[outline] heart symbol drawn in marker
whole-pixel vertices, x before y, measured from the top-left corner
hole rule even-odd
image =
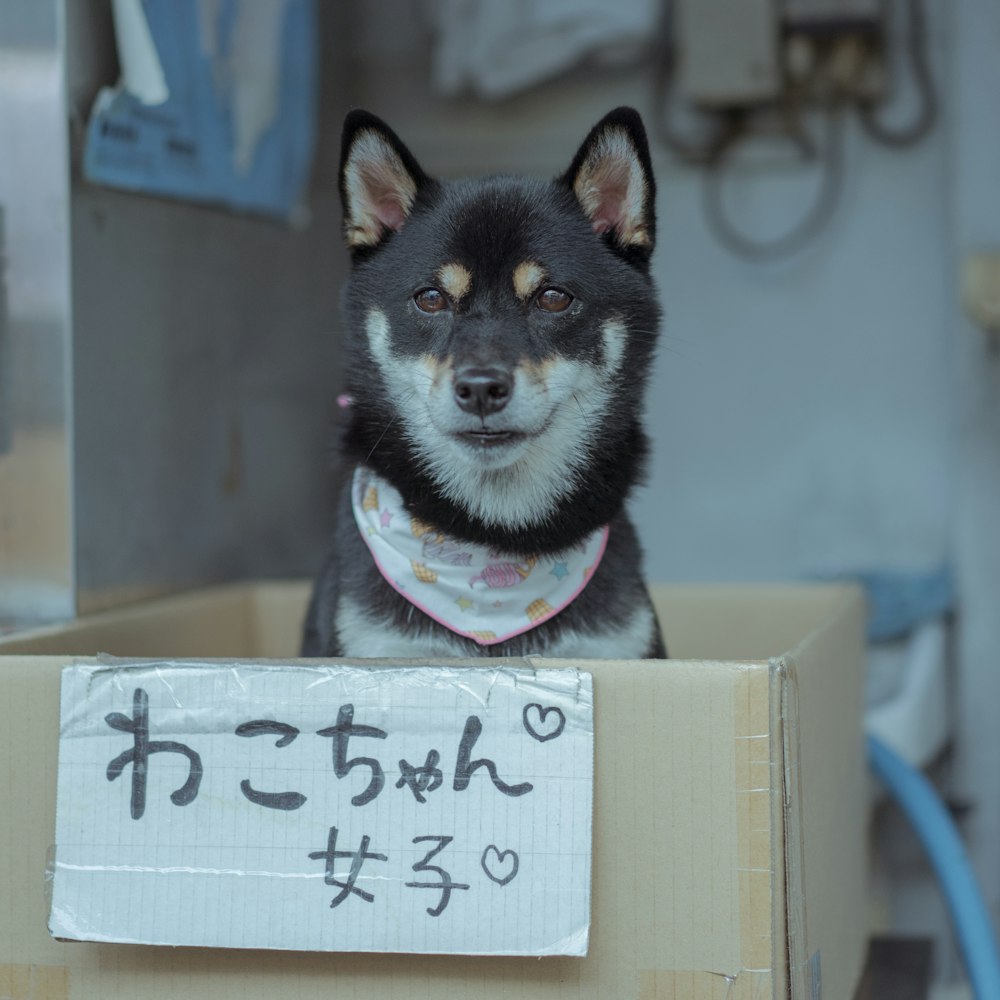
[[[517,875],[519,867],[519,858],[516,852],[511,849],[500,851],[496,846],[491,844],[484,850],[481,860],[481,866],[487,877],[501,886],[508,884]],[[509,873],[502,876],[495,873],[494,869],[501,871],[506,867],[504,863],[508,857],[512,859]]]
[[[540,704],[532,703],[525,706],[523,712],[523,725],[529,735],[540,742],[545,742],[556,738],[563,732],[566,722],[565,714],[558,707],[552,706],[543,708]],[[552,724],[546,729],[546,717],[553,713],[557,718],[553,728]]]

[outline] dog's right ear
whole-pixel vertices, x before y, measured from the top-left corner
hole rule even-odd
[[[433,183],[422,170],[413,156],[392,130],[379,118],[365,111],[355,110],[347,115],[343,130],[340,175],[340,188],[343,206],[345,241],[352,251],[376,247],[391,233],[402,228],[411,211],[420,191]]]

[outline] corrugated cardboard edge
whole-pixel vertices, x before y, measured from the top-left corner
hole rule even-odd
[[[773,967],[775,974],[773,996],[797,999],[808,996],[802,991],[800,955],[805,928],[804,860],[803,854],[801,813],[799,807],[800,787],[798,712],[798,696],[794,665],[788,656],[772,659],[770,672],[771,758],[774,767],[772,808],[774,891]]]
[[[774,822],[776,790],[769,666],[767,661],[745,664],[738,689],[741,708],[734,716],[738,807],[737,818],[738,844],[741,967],[738,975],[732,978],[726,998],[782,996],[774,993],[775,906],[783,906],[783,898],[776,894],[775,881],[776,866],[771,832],[781,830]]]
[[[863,704],[863,671],[855,670],[848,676],[853,682],[832,689],[852,710],[827,703],[823,684],[841,662],[832,652],[863,664],[865,607],[860,590],[847,589],[834,612],[791,651],[770,661],[772,761],[781,763],[781,772],[775,775],[774,828],[774,871],[783,881],[783,908],[776,883],[774,913],[776,924],[784,915],[784,929],[775,927],[774,969],[786,977],[785,993],[775,987],[773,995],[798,1000],[820,1000],[824,992],[848,995],[859,979],[864,951],[867,874],[863,867],[867,858],[865,832],[867,816],[845,815],[838,821],[836,835],[816,836],[828,823],[817,823],[817,802],[862,802],[867,781],[862,732]],[[811,820],[806,819],[807,798],[804,792],[801,728],[807,709],[814,729],[818,718],[831,715],[841,720],[834,756],[839,757],[837,773],[821,773],[816,766],[804,780],[810,784]],[[806,854],[814,877],[837,879],[836,892],[843,899],[839,909],[832,906],[833,920],[846,925],[840,936],[827,934],[829,927],[813,927],[808,910],[809,888],[806,884]],[[838,869],[836,855],[845,855],[862,870]],[[821,963],[832,981],[831,989],[824,990],[820,974]],[[831,836],[843,845],[842,851],[831,848]],[[800,689],[807,680],[809,689],[805,696]]]

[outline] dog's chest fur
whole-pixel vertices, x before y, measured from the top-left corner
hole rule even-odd
[[[641,426],[642,395],[660,318],[647,267],[654,234],[653,183],[644,133],[635,113],[619,108],[595,127],[564,176],[550,182],[503,178],[444,185],[429,178],[386,125],[361,112],[349,117],[345,130],[341,181],[347,242],[355,258],[345,297],[350,407],[342,444],[341,495],[334,544],[314,590],[303,646],[304,655],[428,658],[535,654],[562,657],[637,657],[664,655],[658,625],[641,577],[641,553],[623,504],[641,472],[646,446]],[[357,466],[369,469],[399,492],[408,517],[450,537],[516,559],[558,554],[609,526],[605,553],[577,597],[559,613],[517,636],[484,646],[438,623],[390,585],[364,543],[350,511],[350,481]]]
[[[346,650],[363,651],[365,657],[386,658],[465,658],[472,654],[482,655],[484,649],[471,647],[459,636],[442,633],[435,635],[397,628],[392,612],[381,613],[363,605],[356,599],[346,594],[338,604],[335,625],[342,647]],[[578,630],[568,626],[561,627],[555,635],[547,635],[543,624],[533,634],[510,640],[505,655],[526,657],[534,655],[557,658],[644,658],[655,654],[649,638],[655,623],[649,607],[641,606],[633,610],[626,620],[594,631]]]

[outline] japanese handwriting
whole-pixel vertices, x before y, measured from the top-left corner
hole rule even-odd
[[[333,738],[333,762],[335,774],[339,778],[344,778],[354,767],[365,766],[371,768],[371,779],[364,791],[352,797],[352,805],[361,806],[374,799],[383,788],[385,780],[383,768],[375,758],[359,757],[348,760],[346,756],[348,741],[351,736],[385,739],[388,734],[384,731],[371,726],[353,725],[354,711],[353,703],[340,706],[335,726],[317,731],[317,736]]]
[[[133,713],[131,718],[119,712],[109,713],[104,719],[111,728],[131,734],[133,738],[133,746],[115,758],[108,764],[106,774],[108,781],[113,781],[121,775],[127,765],[132,764],[132,777],[130,808],[132,819],[141,819],[145,811],[149,757],[156,753],[179,753],[189,760],[189,774],[184,784],[170,795],[171,801],[178,806],[187,806],[196,799],[203,774],[202,762],[198,753],[185,745],[174,741],[149,741],[149,726],[148,697],[144,689],[136,688],[133,698]]]
[[[357,895],[365,901],[371,903],[374,899],[373,894],[359,888],[355,884],[360,873],[363,862],[369,860],[387,861],[387,855],[368,851],[370,838],[367,834],[362,837],[360,846],[357,851],[346,850],[336,851],[338,832],[337,827],[330,826],[326,851],[309,852],[310,859],[324,859],[326,864],[325,884],[338,887],[342,890],[330,903],[331,908],[337,907],[352,893]],[[339,880],[336,875],[335,864],[337,858],[351,858],[351,866],[346,881]]]
[[[275,792],[264,792],[253,788],[248,778],[244,779],[240,785],[242,793],[249,801],[267,808],[289,811],[300,808],[307,800],[305,795],[295,791]],[[261,735],[280,735],[274,746],[281,748],[288,745],[299,735],[299,730],[291,725],[271,720],[256,720],[239,725],[235,731],[236,735],[243,737],[251,737]]]
[[[453,784],[454,790],[459,791],[468,787],[472,773],[481,767],[486,769],[494,786],[505,795],[517,797],[532,791],[533,785],[527,782],[516,785],[509,785],[499,778],[496,765],[493,761],[486,759],[470,761],[471,752],[482,730],[482,721],[473,715],[468,717],[460,743]]]
[[[145,808],[149,755],[166,752],[182,754],[190,761],[189,777],[184,785],[169,796],[176,805],[189,805],[197,796],[204,771],[199,753],[184,744],[174,741],[150,740],[148,697],[142,688],[134,691],[132,718],[116,712],[106,715],[109,727],[133,735],[133,746],[110,762],[107,769],[108,781],[114,781],[129,763],[133,766],[131,812],[133,819],[142,818]],[[346,777],[357,767],[367,767],[370,772],[368,785],[350,799],[353,806],[363,806],[374,800],[384,788],[386,779],[383,767],[375,757],[348,757],[348,743],[351,738],[387,739],[386,731],[370,725],[355,724],[353,704],[340,705],[335,725],[317,731],[316,735],[332,739],[332,761],[334,773],[339,780]],[[466,791],[476,771],[483,769],[496,789],[508,797],[520,797],[534,790],[531,782],[509,784],[500,777],[497,764],[489,758],[470,759],[483,729],[482,720],[471,714],[466,720],[456,754],[452,785],[454,791]],[[431,748],[420,766],[403,759],[398,760],[400,774],[394,788],[408,788],[418,803],[426,803],[428,794],[443,786],[444,780],[439,749]],[[289,811],[301,808],[308,799],[299,791],[266,791],[255,788],[246,777],[239,785],[246,800],[269,809]],[[277,737],[275,748],[288,747],[300,734],[300,730],[289,723],[268,719],[257,719],[236,726],[235,735],[246,738],[269,735]],[[526,726],[531,735],[538,740],[537,734]]]
[[[423,803],[427,801],[423,793],[434,791],[443,784],[443,772],[436,766],[440,761],[440,753],[432,748],[427,755],[424,765],[417,767],[412,766],[404,759],[399,760],[400,777],[396,783],[396,788],[409,787],[418,802]]]
[[[357,850],[337,850],[339,832],[336,826],[330,826],[325,850],[310,851],[308,857],[313,860],[323,860],[325,864],[324,884],[337,887],[341,890],[330,902],[330,908],[338,908],[352,893],[369,904],[374,902],[375,894],[356,885],[365,861],[388,862],[388,854],[368,850],[372,841],[368,833],[362,836]],[[434,881],[410,881],[403,884],[408,888],[439,890],[440,894],[437,905],[426,907],[426,913],[432,917],[439,917],[448,906],[453,890],[470,890],[470,884],[456,882],[449,871],[438,865],[429,863],[452,843],[454,838],[446,835],[423,835],[412,838],[413,845],[434,842],[434,846],[410,867],[416,873],[431,872],[439,877]],[[510,849],[500,852],[496,845],[489,845],[483,853],[480,864],[485,875],[500,886],[505,886],[519,873],[519,859],[517,853]],[[344,879],[337,874],[336,865],[337,859],[350,859],[350,867]],[[501,877],[493,869],[498,864],[502,866],[506,858],[512,858],[511,870]],[[491,853],[498,861],[490,864]]]
[[[441,891],[441,896],[436,907],[428,907],[426,911],[431,917],[439,917],[450,901],[451,893],[454,889],[467,890],[471,887],[467,884],[455,883],[449,873],[441,867],[428,864],[429,861],[440,853],[452,842],[453,838],[449,836],[430,835],[415,837],[411,843],[415,844],[430,841],[437,841],[437,846],[428,851],[424,858],[411,867],[416,872],[436,872],[440,877],[440,881],[434,882],[405,882],[406,887],[437,889]]]

